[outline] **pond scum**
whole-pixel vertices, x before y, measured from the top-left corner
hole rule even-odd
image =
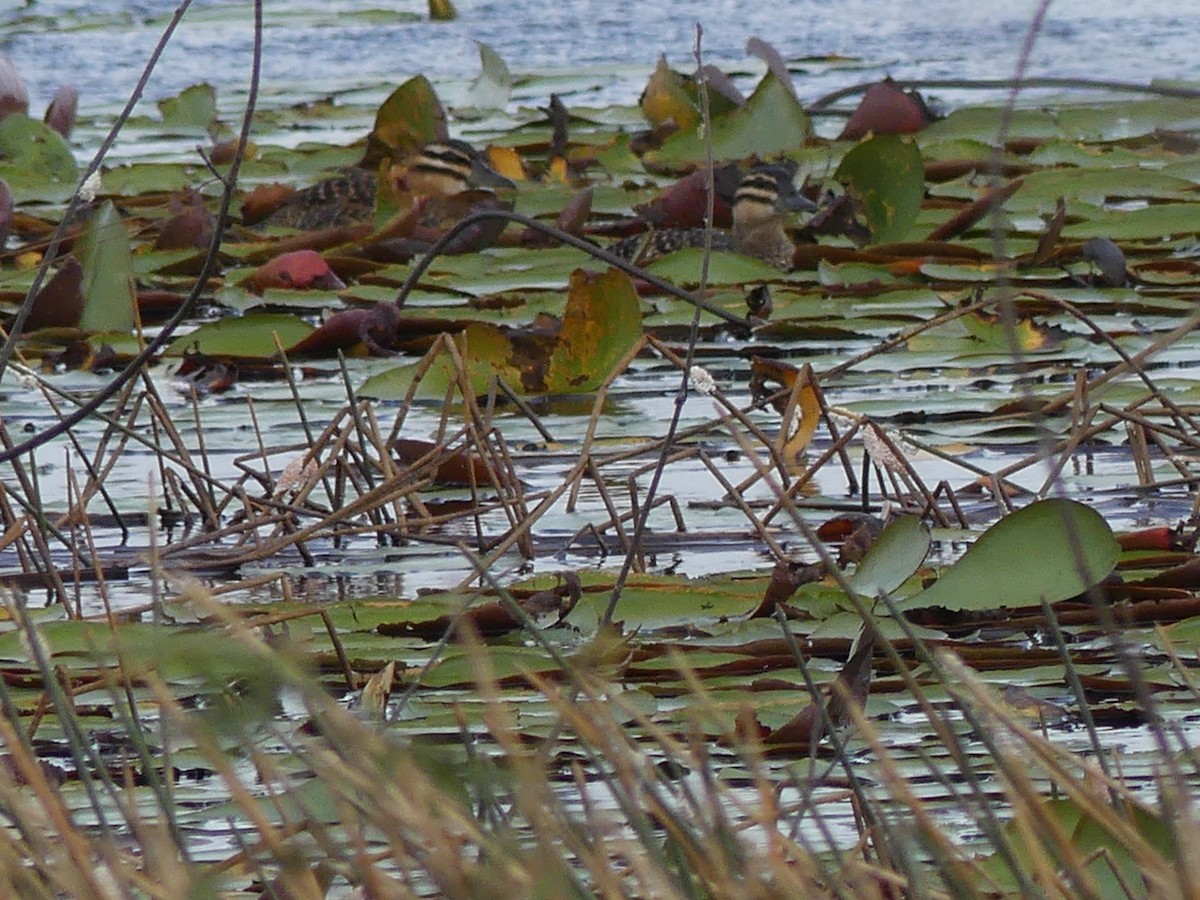
[[[380,107],[365,153],[381,165],[372,223],[307,232],[231,230],[198,193],[162,194],[150,164],[105,172],[109,192],[78,225],[50,200],[75,166],[39,123],[20,115],[0,122],[0,171],[27,210],[5,213],[13,249],[0,248],[7,321],[0,417],[0,583],[8,610],[0,637],[0,895],[18,897],[1180,897],[1200,896],[1194,736],[1200,573],[1194,535],[1166,525],[1115,536],[1100,512],[1153,496],[1171,510],[1190,506],[1197,432],[1186,378],[1163,385],[1148,373],[1156,356],[1187,366],[1196,306],[1199,162],[1193,91],[1144,87],[1152,97],[1016,109],[996,148],[1001,108],[963,108],[939,122],[890,82],[871,87],[837,140],[815,137],[785,65],[760,43],[769,70],[749,99],[709,93],[660,65],[640,103],[652,131],[629,135],[627,110],[570,117],[556,98],[534,128],[519,123],[492,143],[489,162],[523,185],[517,212],[490,193],[441,208],[441,230],[390,205],[388,152],[444,140],[445,114],[427,81],[406,82]],[[590,244],[631,224],[629,197],[609,181],[683,174],[711,155],[716,162],[785,157],[809,173],[821,212],[788,230],[798,245],[791,272],[694,246],[642,270]],[[185,372],[192,411],[250,375],[286,383],[304,439],[281,443],[247,398],[249,444],[229,480],[150,372],[162,351]],[[316,602],[295,596],[295,572],[352,561],[364,542],[386,550],[428,546],[461,555],[471,573],[455,591]],[[672,385],[710,395],[716,415],[638,438],[609,427],[610,402],[631,370],[649,358]],[[44,498],[34,451],[50,429],[18,442],[11,402],[36,389],[63,425],[83,469],[68,471],[66,498]],[[1000,380],[1000,401],[944,402],[897,416],[880,378],[928,378],[934,351],[975,377]],[[154,520],[129,515],[104,481],[134,446],[153,454],[163,492],[162,520],[188,521],[190,530],[160,547]],[[273,312],[203,323],[168,347],[128,341],[146,316],[188,320],[218,262],[222,303]],[[762,550],[775,568],[690,579],[655,570],[655,551],[699,552],[735,542]],[[333,315],[314,328],[271,262],[289,251],[342,277]],[[74,396],[28,363],[128,373],[114,403],[65,428]],[[1121,464],[1139,488],[1094,489],[1090,506],[1062,495],[1075,452],[1125,443]],[[589,519],[564,545],[621,561],[518,580],[503,568],[565,547],[547,514],[564,507]],[[301,358],[335,358],[348,399],[326,422],[306,403]],[[702,166],[652,208],[668,228],[687,220],[671,203],[713,203],[719,173]],[[580,437],[557,438],[530,398],[567,393],[588,396]],[[238,187],[243,139],[205,161],[227,204]],[[689,505],[657,487],[674,472],[713,479],[718,497]],[[288,156],[290,175],[353,162],[362,145]],[[358,356],[421,353],[420,362],[355,383]],[[143,603],[112,605],[107,591],[135,565],[150,571]],[[164,122],[214,117],[203,89],[163,105]],[[934,538],[973,542],[952,566],[926,563]],[[996,470],[949,445],[961,439],[1006,450]],[[935,455],[968,483],[929,482],[916,455]],[[149,542],[132,561],[110,538],[148,525]],[[697,532],[689,520],[719,510],[737,526]],[[697,363],[706,352],[737,370],[716,380]],[[534,318],[548,277],[560,314]],[[262,184],[273,171],[267,149],[245,167]],[[572,257],[541,249],[540,230],[572,246]],[[13,134],[38,134],[36,154],[14,151]],[[485,53],[492,96],[507,73]],[[531,314],[518,328],[493,313],[514,307]],[[278,602],[232,600],[268,586]],[[541,464],[568,461],[549,488]],[[1049,460],[1051,473],[1038,490],[1026,483]]]

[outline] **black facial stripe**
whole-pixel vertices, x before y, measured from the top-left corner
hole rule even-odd
[[[431,144],[424,147],[420,154],[420,158],[433,160],[439,162],[453,165],[470,166],[473,159],[473,154],[457,147],[444,144]]]
[[[464,180],[470,175],[470,170],[457,167],[447,164],[441,164],[431,161],[421,160],[414,164],[411,169],[425,174],[441,176],[458,180]]]

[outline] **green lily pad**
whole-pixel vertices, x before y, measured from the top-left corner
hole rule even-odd
[[[203,83],[187,87],[176,96],[158,101],[158,106],[164,125],[173,130],[206,131],[215,124],[217,115],[216,100],[216,90],[211,84]]]
[[[912,516],[902,516],[890,522],[880,535],[848,580],[855,592],[867,598],[876,598],[880,593],[892,593],[913,574],[925,559],[931,543],[929,530],[921,520]]]
[[[204,324],[194,330],[175,339],[166,350],[167,355],[181,355],[190,349],[209,355],[266,358],[277,355],[276,334],[281,347],[293,346],[313,331],[313,327],[292,315],[259,313],[238,317],[231,317]]]
[[[1044,599],[1052,603],[1078,595],[1105,578],[1115,565],[1119,549],[1108,525],[1096,510],[1074,500],[1048,499],[1034,503],[1003,518],[984,533],[958,562],[944,571],[931,587],[898,603],[905,610],[941,607],[951,610],[989,610],[1036,605]]]
[[[368,138],[368,146],[373,153],[398,155],[408,153],[425,143],[445,137],[445,113],[432,85],[425,76],[415,76],[396,88],[380,106],[376,116],[374,128]]]
[[[579,269],[573,271],[561,327],[556,334],[541,330],[504,330],[488,323],[473,322],[456,338],[474,392],[484,394],[493,375],[499,376],[514,387],[532,394],[567,394],[594,391],[642,334],[640,301],[628,277],[614,269],[598,276]],[[403,399],[420,367],[412,364],[371,377],[360,387],[361,394],[382,399]],[[446,353],[422,378],[421,396],[440,396],[458,378]]]
[[[877,135],[863,141],[845,155],[836,172],[837,179],[848,185],[863,204],[874,242],[881,243],[904,240],[917,217],[924,194],[924,171],[920,151],[914,142],[896,135]]]
[[[14,113],[0,119],[0,177],[7,181],[17,199],[61,200],[73,193],[78,177],[78,170],[73,154],[63,138],[47,125],[22,114]]]
[[[79,327],[85,331],[130,332],[135,325],[135,302],[132,257],[128,235],[112,202],[105,200],[90,219],[77,249],[83,271],[82,291],[84,302]]]

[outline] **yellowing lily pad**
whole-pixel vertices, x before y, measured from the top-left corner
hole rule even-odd
[[[792,92],[768,71],[745,105],[713,118],[712,128],[712,155],[715,160],[738,160],[782,154],[802,147],[811,138],[811,122]],[[701,162],[707,158],[707,148],[698,127],[680,130],[666,140],[660,149],[646,154],[646,160],[652,164],[668,167]]]
[[[569,290],[561,325],[557,330],[544,328],[504,329],[481,321],[470,324],[455,339],[474,392],[484,394],[493,375],[499,376],[516,389],[533,394],[580,393],[595,390],[608,376],[615,365],[642,335],[640,303],[629,277],[613,269],[598,275],[577,268],[571,275]],[[360,388],[361,394],[382,399],[403,399],[421,367],[414,365],[392,370],[370,378]],[[442,351],[441,359],[422,377],[421,394],[441,397],[449,384],[458,380],[448,352]]]

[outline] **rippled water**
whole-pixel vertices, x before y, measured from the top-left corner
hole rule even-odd
[[[504,4],[487,0],[458,0],[459,19],[448,23],[425,22],[425,2],[383,3],[371,0],[304,1],[267,5],[264,69],[265,84],[331,89],[350,83],[400,79],[420,72],[439,79],[469,78],[478,69],[476,41],[490,43],[517,73],[605,66],[612,76],[587,85],[598,102],[630,101],[660,53],[679,66],[690,65],[697,22],[704,27],[703,49],[708,62],[744,62],[746,40],[755,34],[773,42],[789,59],[841,55],[857,59],[864,78],[887,71],[899,78],[991,78],[1011,75],[1036,3],[981,4],[972,0],[855,0],[764,3],[700,0],[648,3],[566,0],[553,4]],[[127,97],[174,7],[149,0],[41,0],[29,7],[0,12],[0,45],[26,76],[38,108],[64,80],[81,86],[83,110],[116,104]],[[1051,5],[1031,58],[1029,73],[1143,81],[1153,77],[1200,79],[1200,20],[1175,0],[1059,0]],[[248,0],[196,0],[146,92],[154,99],[202,79],[223,87],[244,86],[249,63],[251,4]],[[858,79],[844,72],[800,78],[806,99]]]

